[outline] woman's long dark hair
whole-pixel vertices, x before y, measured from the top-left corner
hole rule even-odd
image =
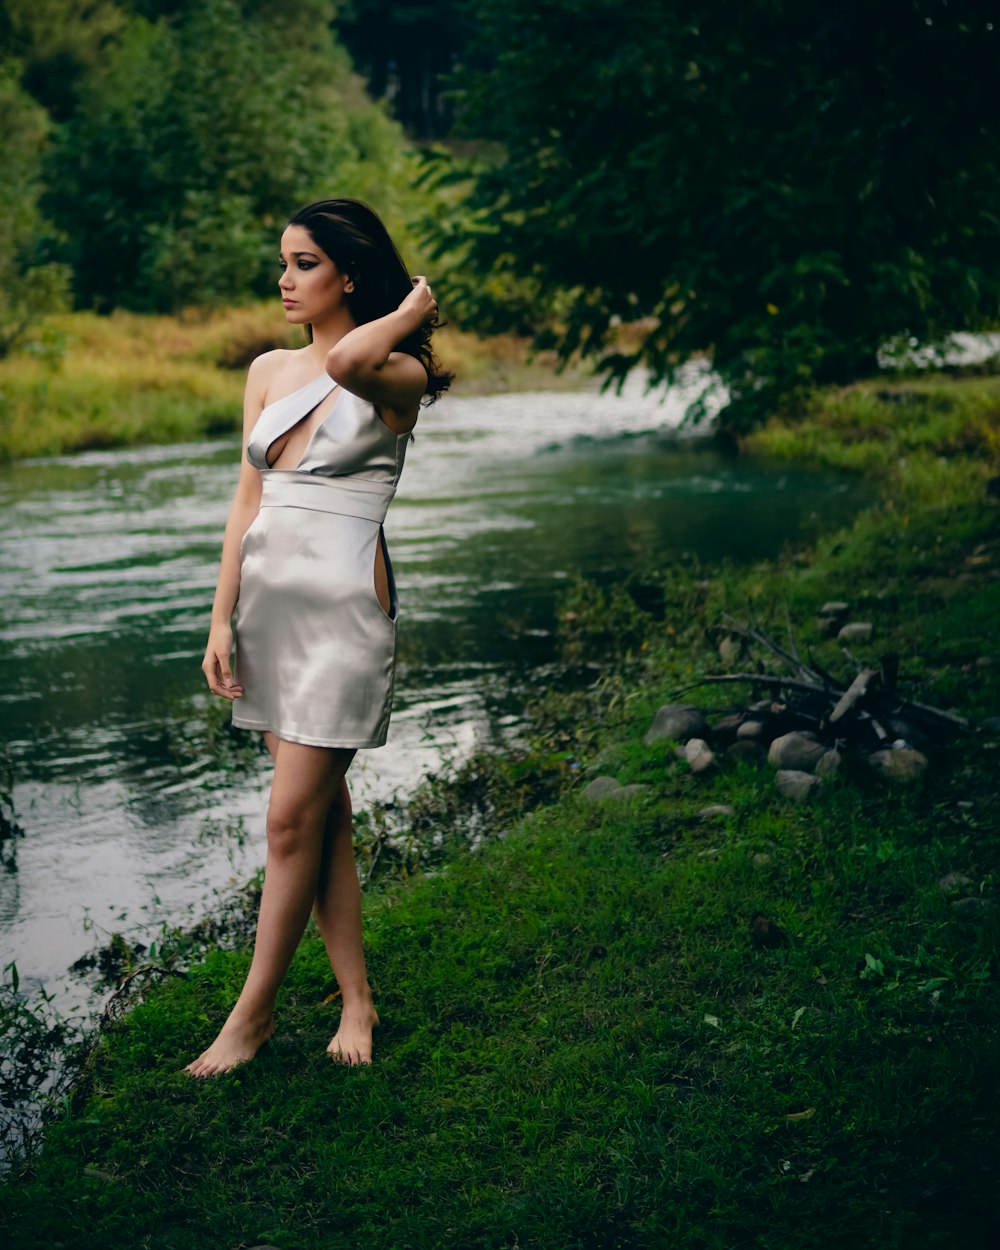
[[[287,224],[305,228],[316,243],[340,270],[353,278],[354,290],[346,295],[349,311],[359,326],[393,312],[412,289],[411,278],[383,223],[373,209],[358,200],[339,198],[315,202],[297,211]],[[431,337],[439,323],[436,317],[396,345],[396,349],[412,355],[424,365],[428,376],[426,403],[431,403],[449,387],[454,375],[444,369],[432,350]]]

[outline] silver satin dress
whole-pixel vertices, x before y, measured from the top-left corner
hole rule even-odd
[[[320,405],[338,385],[326,374],[263,409],[247,444],[247,458],[262,474],[261,506],[242,541],[240,584],[236,616],[236,678],[245,692],[233,705],[233,724],[246,729],[269,730],[288,741],[331,747],[380,747],[386,740],[392,702],[398,610],[396,587],[381,525],[397,487],[410,434],[397,435],[381,419],[371,403],[341,388],[330,412],[314,432],[296,470],[270,469],[266,456],[272,444]],[[375,592],[376,549],[381,542],[389,589],[390,611],[386,614]]]

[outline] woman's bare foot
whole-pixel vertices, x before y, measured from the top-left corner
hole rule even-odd
[[[370,1001],[353,1009],[343,1008],[339,1027],[337,1032],[327,1047],[327,1052],[334,1061],[351,1066],[371,1064],[372,1058],[372,1031],[380,1023],[378,1015]]]
[[[254,1057],[261,1046],[273,1035],[275,1027],[272,1015],[262,1021],[249,1018],[241,1012],[237,1006],[230,1015],[215,1041],[194,1061],[184,1069],[193,1076],[203,1078],[224,1073]]]

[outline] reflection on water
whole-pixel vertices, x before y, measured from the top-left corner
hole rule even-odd
[[[200,669],[223,526],[236,477],[239,448],[230,441],[88,454],[5,467],[0,475],[5,540],[0,565],[0,639],[5,659],[0,711],[24,837],[17,846],[18,871],[0,876],[0,935],[4,963],[16,958],[22,976],[73,994],[64,969],[105,930],[135,931],[138,926],[200,914],[214,889],[246,878],[262,859],[265,757],[234,785],[203,737],[191,740],[193,713],[206,701]],[[549,658],[554,594],[575,573],[608,580],[690,550],[701,557],[749,558],[778,550],[786,540],[848,518],[861,502],[857,484],[726,459],[699,439],[673,440],[662,432],[679,410],[634,387],[622,397],[559,393],[447,400],[423,414],[386,527],[402,603],[397,700],[387,748],[359,755],[351,782],[361,802],[408,786],[447,753],[503,738],[505,718],[491,715],[486,693],[496,675],[540,665]],[[235,822],[247,839],[211,835]]]

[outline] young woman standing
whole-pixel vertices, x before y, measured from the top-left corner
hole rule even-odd
[[[339,1029],[327,1048],[333,1059],[351,1065],[371,1062],[373,1027],[379,1023],[367,978],[362,942],[360,889],[354,858],[347,771],[357,749],[384,744],[391,710],[398,604],[382,524],[397,485],[421,402],[431,403],[451,383],[430,348],[438,307],[425,277],[410,278],[383,224],[372,210],[354,199],[334,199],[309,205],[291,218],[281,238],[279,287],[288,322],[309,327],[309,344],[298,350],[275,350],[258,357],[249,368],[244,411],[244,460],[227,524],[203,670],[213,693],[233,701],[233,724],[262,732],[275,765],[267,812],[267,857],[253,959],[242,992],[217,1038],[186,1070],[196,1077],[216,1076],[251,1058],[274,1031],[275,997],[313,910],[343,997]],[[235,642],[235,675],[229,664]]]

